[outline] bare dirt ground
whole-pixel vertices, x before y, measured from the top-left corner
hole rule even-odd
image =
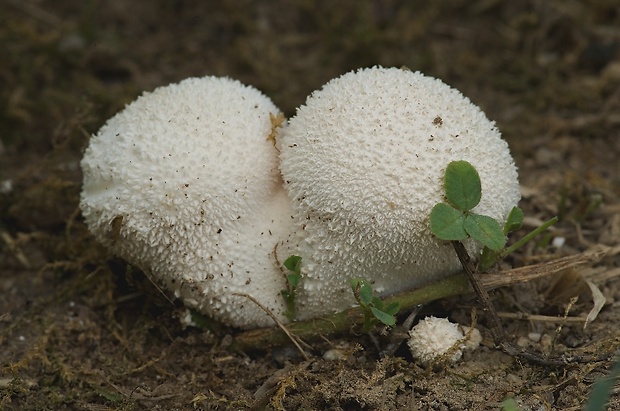
[[[503,399],[512,396],[524,410],[582,410],[594,382],[608,373],[620,340],[620,144],[620,9],[616,0],[576,1],[453,1],[449,2],[361,1],[130,1],[2,0],[0,12],[0,408],[8,410],[209,410],[213,409],[372,410],[499,410]],[[77,208],[81,182],[79,160],[91,134],[141,92],[191,76],[226,75],[261,89],[290,117],[311,91],[348,70],[377,64],[411,68],[439,78],[462,91],[496,121],[510,145],[520,170],[524,196],[521,204],[531,225],[558,214],[560,221],[547,235],[506,261],[514,267],[567,256],[605,245],[613,250],[601,260],[546,279],[493,291],[496,308],[505,315],[563,316],[573,295],[580,297],[567,314],[571,318],[586,316],[593,304],[586,278],[599,288],[607,301],[598,317],[584,329],[582,321],[549,321],[544,317],[503,319],[510,340],[544,355],[566,354],[588,360],[559,366],[536,365],[509,356],[493,348],[483,315],[478,326],[485,338],[484,346],[453,367],[427,370],[414,363],[404,347],[384,360],[367,336],[350,335],[313,340],[311,358],[303,361],[291,347],[240,351],[232,349],[236,331],[228,330],[215,334],[180,326],[181,305],[170,303],[140,272],[127,272],[125,263],[108,255],[87,233]],[[469,297],[439,301],[426,306],[424,311],[468,325],[475,300]],[[341,360],[328,361],[321,354],[336,346],[344,356]],[[616,386],[609,409],[620,410],[620,395]],[[556,248],[548,240],[562,236],[566,243]]]

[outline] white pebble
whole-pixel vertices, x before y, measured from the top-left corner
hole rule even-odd
[[[328,349],[323,355],[323,359],[330,361],[334,361],[342,359],[345,355],[340,351],[336,349]]]
[[[5,180],[1,182],[0,183],[0,193],[5,194],[7,194],[11,192],[13,188],[13,185],[11,180]]]
[[[537,343],[540,342],[541,338],[541,333],[532,332],[528,334],[528,338],[533,342]]]

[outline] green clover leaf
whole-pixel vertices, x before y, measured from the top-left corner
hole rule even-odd
[[[480,177],[477,171],[468,161],[454,161],[449,163],[445,171],[444,182],[445,195],[449,203],[459,210],[465,212],[471,210],[480,202],[481,196],[481,184]]]
[[[370,309],[375,318],[381,322],[382,323],[388,326],[394,326],[396,322],[396,318],[392,315],[376,308],[371,306]]]
[[[283,263],[284,267],[295,274],[300,275],[301,273],[301,265],[302,257],[294,255],[290,255]]]
[[[504,226],[504,234],[506,235],[511,232],[515,231],[521,228],[524,217],[524,213],[519,207],[515,206],[512,209],[507,218],[507,220]]]
[[[464,230],[473,238],[481,243],[485,246],[494,251],[498,251],[502,249],[506,243],[506,239],[502,229],[498,222],[494,219],[490,217],[476,214],[470,214],[465,219],[463,226]]]
[[[430,222],[431,230],[435,236],[442,240],[449,241],[460,241],[466,239],[468,236],[464,228],[465,214],[446,203],[438,203],[433,208],[430,215]]]

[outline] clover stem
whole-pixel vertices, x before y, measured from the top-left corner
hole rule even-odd
[[[460,241],[451,241],[451,243],[475,292],[484,310],[487,314],[490,327],[489,327],[496,345],[501,346],[506,340],[504,331],[501,325],[500,320],[492,303],[489,295],[486,289],[482,287],[476,276],[476,268],[464,246]]]
[[[531,240],[536,236],[558,221],[558,217],[556,216],[549,220],[526,235],[517,241],[509,247],[506,248],[497,255],[501,259],[512,253]]]

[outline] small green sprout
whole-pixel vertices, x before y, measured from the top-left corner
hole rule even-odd
[[[481,201],[481,182],[478,172],[469,162],[460,160],[449,163],[446,169],[444,177],[444,189],[447,202],[435,205],[431,212],[430,223],[432,233],[441,240],[452,241],[462,241],[470,237],[478,241],[484,245],[479,267],[480,271],[485,271],[493,265],[498,259],[503,258],[516,250],[557,221],[557,216],[543,224],[509,247],[505,248],[507,234],[521,228],[524,214],[520,208],[515,206],[511,211],[503,228],[496,220],[490,217],[474,213],[470,211]]]
[[[286,290],[281,290],[281,294],[285,300],[286,306],[286,310],[284,314],[290,321],[294,321],[296,314],[296,307],[295,303],[296,297],[296,290],[301,278],[301,262],[302,258],[299,256],[293,255],[284,260],[283,266],[290,272],[286,277]]]
[[[351,286],[356,300],[364,313],[364,324],[363,328],[364,332],[368,332],[372,327],[380,322],[387,326],[392,327],[395,325],[396,321],[395,315],[399,312],[400,306],[399,302],[394,302],[386,306],[380,298],[373,296],[374,293],[372,287],[367,281],[359,279],[351,279]]]

